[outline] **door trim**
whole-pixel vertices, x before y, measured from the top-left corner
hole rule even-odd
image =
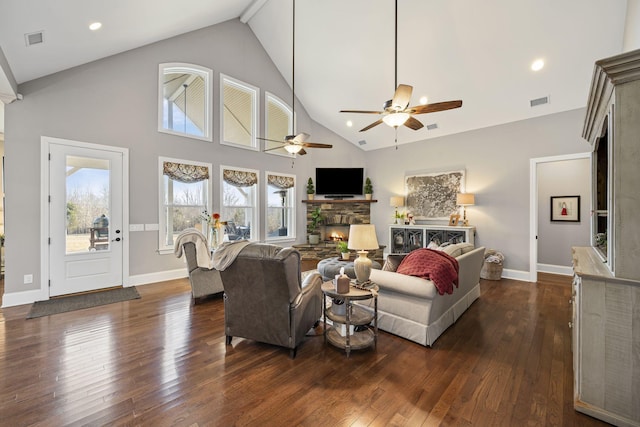
[[[538,248],[537,243],[538,219],[538,179],[537,168],[538,164],[561,161],[582,159],[586,158],[591,159],[591,151],[584,153],[579,153],[546,157],[534,158],[530,159],[530,247],[529,252],[530,256],[529,269],[529,281],[533,282],[537,282]]]
[[[64,139],[45,136],[41,136],[41,189],[40,212],[41,241],[40,262],[41,260],[40,273],[41,280],[40,289],[40,300],[49,300],[49,288],[50,270],[49,261],[50,247],[48,241],[50,236],[49,223],[49,192],[50,187],[49,176],[50,172],[49,149],[51,143],[76,147],[121,153],[123,161],[122,174],[122,207],[123,211],[122,226],[122,281],[123,287],[129,287],[129,241],[129,150],[124,148]]]

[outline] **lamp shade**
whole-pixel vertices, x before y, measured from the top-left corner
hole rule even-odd
[[[475,204],[475,198],[474,194],[470,193],[458,193],[457,196],[457,205],[462,206],[470,206]]]
[[[348,244],[348,249],[355,250],[371,250],[378,249],[379,245],[376,236],[375,225],[371,224],[359,224],[357,225],[350,225]]]
[[[404,206],[404,197],[400,196],[392,196],[390,199],[390,205],[391,207],[395,207]]]

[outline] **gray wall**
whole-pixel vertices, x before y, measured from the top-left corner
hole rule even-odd
[[[538,263],[559,266],[572,267],[571,246],[590,246],[591,220],[591,163],[589,158],[541,163],[537,165],[538,187]],[[580,222],[550,222],[550,196],[574,196],[580,195]]]
[[[589,144],[580,137],[585,110],[579,109],[570,111],[424,141],[399,146],[398,150],[390,148],[367,153],[367,161],[375,187],[375,197],[382,202],[372,210],[372,222],[377,225],[379,239],[388,246],[388,229],[393,213],[393,208],[388,206],[391,195],[404,194],[404,177],[406,173],[444,171],[466,169],[466,191],[476,194],[476,205],[466,208],[470,224],[477,227],[476,244],[499,250],[505,254],[505,269],[529,271],[529,173],[529,160],[533,158],[589,151]]]
[[[298,178],[298,201],[305,198],[304,183],[318,165],[365,166],[362,151],[311,120],[297,102],[298,130],[310,133],[313,141],[334,144],[333,150],[309,149],[310,154],[298,158],[293,166],[290,158],[226,146],[219,144],[219,74],[223,73],[261,88],[261,112],[265,89],[286,100],[291,99],[291,91],[249,28],[237,20],[233,20],[117,55],[23,84],[19,88],[25,99],[6,106],[6,200],[8,208],[6,214],[7,248],[5,292],[10,293],[40,288],[40,138],[46,136],[128,148],[130,155],[130,223],[158,223],[158,157],[163,156],[209,162],[213,163],[213,207],[219,211],[219,168],[220,164],[296,174]],[[214,70],[214,143],[206,142],[157,132],[157,95],[158,63],[181,62],[198,64]],[[130,233],[130,275],[138,275],[184,268],[184,264],[172,255],[158,255],[156,231]],[[300,242],[305,238],[305,212],[303,203],[298,202],[297,233]],[[34,284],[22,285],[24,274],[34,274]],[[265,211],[261,188],[261,212]],[[260,117],[261,135],[264,120]]]

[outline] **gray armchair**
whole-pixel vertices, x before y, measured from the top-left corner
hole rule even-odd
[[[317,324],[321,316],[322,306],[321,277],[318,273],[310,274],[301,284],[301,262],[300,253],[294,249],[259,243],[250,243],[242,249],[232,264],[220,272],[224,288],[225,330],[228,345],[235,336],[289,348],[291,357],[295,357],[297,348],[309,330]]]
[[[196,246],[194,242],[186,242],[182,244],[183,251],[186,258],[187,267],[189,274],[189,279],[192,290],[192,294],[194,299],[200,298],[207,295],[223,292],[223,287],[219,270],[197,267]]]

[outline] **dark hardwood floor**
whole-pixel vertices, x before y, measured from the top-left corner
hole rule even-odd
[[[572,410],[572,361],[570,328],[570,278],[541,274],[538,284],[508,280],[481,282],[482,297],[429,349],[381,331],[376,350],[355,351],[348,360],[343,352],[323,342],[320,328],[302,344],[295,359],[290,359],[288,350],[235,338],[232,346],[225,346],[222,299],[218,296],[192,305],[187,279],[137,287],[142,299],[25,321],[30,305],[0,310],[0,426],[122,425],[161,426],[297,425],[314,426],[406,426],[429,425],[482,426],[594,426],[607,425]]]

